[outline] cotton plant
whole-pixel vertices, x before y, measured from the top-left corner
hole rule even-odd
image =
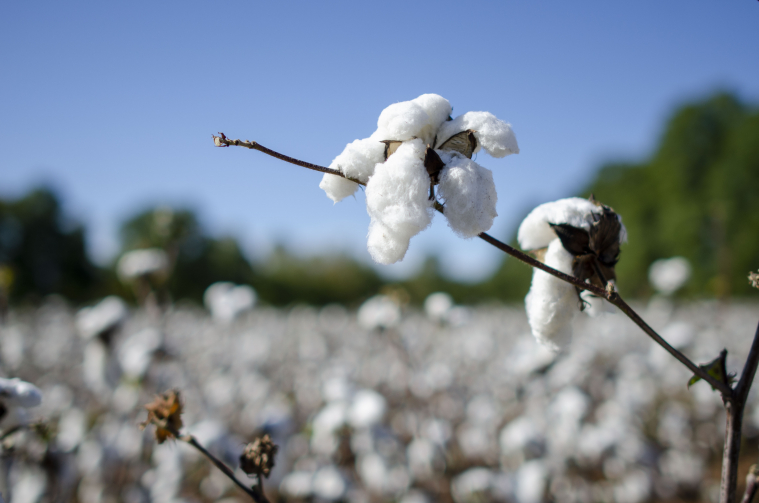
[[[376,262],[386,264],[398,262],[405,256],[411,238],[429,226],[435,211],[435,186],[438,186],[438,196],[445,206],[445,214],[452,230],[461,237],[470,238],[490,229],[496,216],[497,196],[492,172],[472,160],[472,155],[482,150],[497,158],[520,152],[511,126],[487,112],[468,112],[455,118],[451,117],[452,108],[449,102],[439,95],[425,94],[413,100],[390,105],[380,115],[376,130],[369,138],[356,140],[348,145],[328,166],[344,176],[325,174],[320,186],[335,203],[355,193],[360,183],[365,184],[367,209],[371,219],[367,242],[369,253]]]
[[[542,204],[529,213],[519,227],[517,239],[521,247],[526,250],[532,250],[539,260],[552,268],[602,288],[612,287],[616,278],[614,268],[619,258],[620,244],[627,241],[627,232],[618,215],[610,208],[599,203],[592,198],[588,200],[574,197]],[[558,351],[569,343],[572,334],[571,321],[577,311],[588,309],[590,314],[596,314],[610,306],[602,299],[539,269],[534,269],[531,287],[525,301],[528,318],[532,331],[538,341],[553,350]]]
[[[749,391],[759,364],[759,329],[737,385],[726,371],[726,350],[710,363],[698,365],[658,334],[617,292],[615,266],[627,234],[619,216],[609,207],[590,200],[571,198],[544,204],[532,211],[518,229],[518,242],[523,249],[534,252],[531,256],[487,234],[496,215],[496,193],[491,172],[471,159],[474,154],[483,149],[494,158],[520,152],[511,126],[486,112],[469,112],[453,119],[450,103],[439,95],[427,94],[413,100],[392,105],[382,112],[375,132],[369,138],[353,141],[327,168],[292,158],[250,141],[233,140],[220,133],[212,138],[217,147],[239,146],[259,151],[296,165],[325,173],[320,186],[335,203],[353,194],[361,184],[366,186],[367,211],[371,219],[366,247],[377,263],[392,264],[404,258],[411,238],[430,225],[435,210],[443,212],[454,232],[465,238],[477,236],[482,240],[535,269],[530,290],[526,298],[526,310],[533,335],[546,347],[556,351],[566,347],[571,337],[571,319],[577,311],[593,314],[609,310],[612,305],[621,311],[657,344],[694,373],[688,385],[703,380],[720,393],[725,407],[727,421],[720,502],[735,502],[741,435],[740,427]],[[759,274],[751,273],[748,280],[755,286],[759,284]],[[754,485],[759,489],[759,476]]]

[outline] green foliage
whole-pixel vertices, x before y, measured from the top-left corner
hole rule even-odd
[[[97,289],[102,280],[100,272],[90,261],[86,253],[83,229],[76,223],[67,220],[63,215],[58,198],[49,189],[38,189],[17,200],[0,201],[0,266],[11,273],[6,274],[10,299],[14,301],[34,300],[46,295],[56,293],[75,301],[91,300],[98,293]]]
[[[615,164],[604,166],[584,195],[594,193],[597,199],[611,206],[622,216],[629,233],[629,244],[623,246],[621,259],[617,267],[618,283],[623,294],[632,297],[648,296],[651,292],[647,279],[647,267],[656,259],[680,255],[692,261],[694,274],[683,293],[691,295],[708,296],[748,295],[752,293],[745,274],[759,265],[759,200],[757,193],[759,183],[759,113],[742,104],[733,96],[722,94],[702,102],[686,106],[677,111],[669,122],[657,151],[648,162],[637,165]]]

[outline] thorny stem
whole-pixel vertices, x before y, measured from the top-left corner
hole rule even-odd
[[[620,309],[649,336],[699,377],[721,392],[724,400],[733,400],[733,391],[729,386],[714,378],[676,349],[670,345],[649,326],[613,289],[604,289],[583,281],[574,276],[566,274],[548,266],[528,255],[494,238],[486,233],[480,233],[478,237],[502,251],[534,268],[540,269],[582,290],[586,290],[605,299]],[[228,139],[223,133],[219,133],[220,137],[213,135],[214,143],[217,147],[240,146],[256,150],[290,163],[316,171],[327,173],[346,178],[362,185],[367,185],[363,182],[346,176],[339,171],[310,163],[293,158],[267,148],[255,142]],[[437,211],[444,213],[444,206],[435,201],[434,206]]]
[[[203,447],[192,435],[182,435],[163,424],[162,427],[170,430],[175,437],[185,442],[194,447],[204,455],[220,470],[239,487],[249,495],[257,503],[270,503],[264,494],[263,484],[259,475],[257,479],[258,485],[253,488],[248,487],[235,477],[234,473],[229,467]]]

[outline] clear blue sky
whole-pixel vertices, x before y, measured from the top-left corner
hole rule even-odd
[[[102,260],[117,250],[117,224],[136,211],[155,204],[188,205],[198,210],[212,234],[236,234],[253,255],[262,255],[278,241],[305,255],[345,250],[369,262],[365,244],[368,220],[362,195],[334,206],[317,186],[321,176],[242,148],[214,149],[210,134],[222,131],[231,137],[254,140],[295,157],[325,165],[350,141],[370,135],[384,106],[432,92],[451,100],[455,115],[471,110],[487,110],[513,125],[523,153],[500,160],[481,154],[477,161],[494,171],[499,197],[494,235],[508,240],[530,206],[579,191],[602,162],[614,159],[641,159],[651,152],[664,121],[676,105],[719,89],[733,91],[747,101],[759,102],[759,1],[747,0],[730,2],[674,0],[625,2],[190,2],[5,2],[0,9],[0,197],[16,197],[39,183],[51,184],[61,192],[68,212],[88,226],[90,251]],[[481,241],[456,238],[439,215],[432,227],[414,239],[404,264],[382,269],[392,275],[413,269],[430,251],[440,253],[450,275],[470,278],[490,272],[501,256]]]

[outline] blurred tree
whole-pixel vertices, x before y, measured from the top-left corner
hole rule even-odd
[[[3,288],[8,291],[11,301],[27,300],[34,301],[45,295],[55,293],[74,301],[88,300],[97,295],[102,279],[100,272],[91,262],[86,254],[84,232],[80,225],[66,218],[62,212],[59,200],[51,190],[42,187],[16,200],[0,201],[0,265],[3,269]]]
[[[759,114],[729,94],[719,94],[705,101],[685,106],[677,111],[669,122],[657,151],[648,162],[640,164],[613,164],[603,167],[584,195],[594,193],[597,199],[613,207],[623,218],[629,233],[629,244],[624,245],[617,271],[621,291],[628,296],[645,296],[651,293],[647,278],[647,268],[653,260],[681,254],[692,262],[694,274],[683,293],[692,295],[723,296],[756,294],[748,285],[745,275],[759,267],[759,198],[757,194],[759,178]]]

